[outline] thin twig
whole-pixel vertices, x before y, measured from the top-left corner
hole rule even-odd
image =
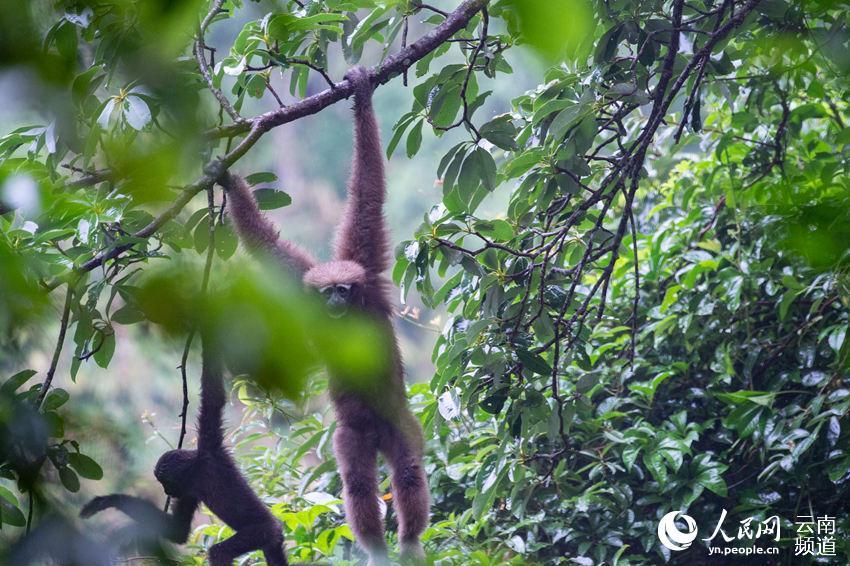
[[[449,14],[447,12],[425,3],[417,2],[413,5],[415,9],[426,9],[432,11],[445,17],[448,17]]]
[[[55,374],[67,331],[71,306],[71,302],[73,297],[73,284],[69,282],[67,287],[62,314],[60,322],[59,333],[50,365],[40,391],[35,401],[36,407],[40,407],[50,388]]]
[[[182,409],[180,415],[181,425],[177,448],[182,449],[187,432],[187,421],[189,401],[188,394],[187,363],[192,342],[197,332],[197,328],[192,328],[188,333],[179,368],[181,372],[182,388]],[[208,201],[208,245],[201,287],[201,296],[203,300],[207,295],[211,271],[215,250],[215,233],[216,219],[214,197],[214,190],[210,187],[207,191]],[[169,495],[166,500],[164,507],[165,511],[169,509],[171,499]]]
[[[629,208],[628,212],[631,230],[633,252],[634,272],[634,284],[635,288],[633,302],[629,357],[630,367],[634,369],[634,362],[636,355],[636,347],[638,323],[638,312],[640,297],[640,275],[636,225],[633,208]]]
[[[469,113],[469,106],[466,95],[471,76],[475,68],[476,62],[485,45],[487,37],[489,24],[489,15],[485,6],[482,10],[482,30],[480,36],[481,38],[471,56],[467,70],[459,95],[461,99],[463,107],[463,111],[461,117],[454,123],[448,126],[437,126],[436,129],[443,131],[447,131],[464,124],[473,132],[477,141],[481,139],[481,135],[472,122]]]
[[[244,120],[235,109],[225,95],[214,84],[210,68],[206,60],[205,52],[206,46],[204,40],[204,36],[207,29],[216,15],[221,12],[222,7],[224,0],[214,0],[210,9],[206,16],[199,25],[196,38],[193,49],[194,55],[198,63],[199,69],[210,91],[235,123],[242,123]]]
[[[290,64],[301,65],[305,66],[319,73],[332,90],[337,86],[324,68],[312,62],[305,58],[297,58],[287,57],[286,62]]]
[[[403,26],[401,44],[403,50],[407,45],[407,40],[409,28],[409,18],[406,16],[404,17]],[[403,73],[403,86],[408,87],[408,69],[405,69]]]
[[[113,177],[113,172],[106,170],[102,171],[98,171],[87,174],[82,178],[69,181],[63,184],[65,188],[73,188],[88,187],[109,180]]]

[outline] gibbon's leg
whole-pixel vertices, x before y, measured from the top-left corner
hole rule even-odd
[[[381,449],[391,467],[393,498],[399,524],[400,557],[403,563],[424,564],[425,555],[419,539],[429,521],[429,496],[428,483],[422,464],[422,456],[423,444],[421,428],[418,421],[412,413],[405,411],[401,416],[396,426],[391,428],[382,440]]]
[[[214,566],[231,566],[236,558],[248,552],[260,549],[270,549],[272,539],[277,546],[279,554],[275,555],[265,554],[269,566],[287,566],[287,561],[281,550],[282,541],[282,534],[278,532],[272,532],[266,524],[240,528],[235,534],[226,540],[211,547],[208,553],[209,565]],[[269,558],[282,558],[283,562],[273,561]]]
[[[266,559],[267,566],[288,566],[288,562],[283,547],[283,537],[281,536],[279,540],[274,543],[263,548],[263,552]]]
[[[369,564],[387,564],[387,551],[382,518],[378,498],[377,457],[377,443],[372,436],[342,424],[336,430],[332,439],[344,490],[343,496],[347,520],[358,542],[370,556]]]

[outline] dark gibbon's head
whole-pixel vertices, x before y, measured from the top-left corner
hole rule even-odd
[[[363,292],[366,281],[366,271],[360,264],[352,261],[332,261],[315,266],[306,272],[303,279],[305,286],[319,293],[327,308],[330,315],[335,318],[341,317],[348,313],[351,308],[362,306],[363,302]]]
[[[179,449],[166,452],[160,457],[155,467],[154,474],[168,496],[175,497],[184,497],[191,494],[191,490],[195,482],[194,478],[197,459],[197,452],[193,450],[185,450]]]

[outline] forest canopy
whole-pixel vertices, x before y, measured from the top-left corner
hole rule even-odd
[[[821,560],[850,563],[850,344],[847,339],[850,269],[850,3],[842,0],[473,0],[427,3],[416,0],[78,0],[0,1],[0,95],[27,109],[22,115],[0,114],[0,541],[8,564],[50,555],[60,564],[99,564],[115,553],[112,540],[75,518],[82,500],[119,476],[81,425],[84,398],[71,393],[88,366],[103,368],[98,378],[129,388],[127,359],[115,354],[123,343],[156,335],[172,369],[158,394],[183,407],[180,414],[157,416],[175,425],[174,446],[192,441],[186,406],[200,374],[195,359],[200,327],[227,327],[236,338],[227,348],[239,414],[231,438],[241,468],[284,526],[290,560],[354,563],[360,558],[340,509],[341,486],[329,440],[334,425],[324,402],[326,383],[316,363],[374,373],[376,333],[364,320],[330,322],[287,276],[249,259],[239,248],[218,178],[227,169],[244,173],[263,211],[286,214],[281,233],[315,221],[269,163],[313,160],[334,169],[350,146],[350,131],[337,125],[327,154],[313,155],[303,147],[320,137],[315,123],[353,95],[345,71],[359,63],[374,72],[377,98],[392,88],[393,104],[378,104],[391,172],[414,171],[436,189],[410,213],[398,205],[386,213],[401,219],[391,275],[401,323],[424,327],[414,344],[433,343],[430,368],[408,384],[408,395],[424,429],[432,517],[423,542],[434,564],[699,564],[711,562],[705,546],[760,547],[765,537],[715,538],[672,553],[655,534],[660,519],[670,511],[687,512],[707,539],[723,515],[727,534],[778,516],[783,559],[815,561],[814,552],[798,553],[799,516],[834,518],[833,547],[818,539]],[[182,551],[165,547],[160,558],[188,564],[231,532],[208,516]],[[288,129],[299,132],[255,170],[264,143]],[[389,178],[390,196],[417,190]],[[387,521],[393,523],[392,496],[385,482]]]

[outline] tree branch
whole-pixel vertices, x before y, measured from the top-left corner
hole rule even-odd
[[[59,333],[51,362],[45,380],[35,401],[36,407],[40,407],[50,388],[55,374],[65,338],[69,321],[71,302],[73,295],[73,285],[69,281],[67,288],[59,330]]]
[[[464,28],[471,18],[488,4],[488,0],[466,0],[441,23],[420,39],[387,58],[379,65],[369,70],[374,84],[383,84],[403,72],[447,40],[458,31]],[[205,135],[209,138],[232,137],[258,126],[265,132],[277,126],[314,114],[339,101],[350,97],[353,93],[353,87],[346,79],[325,90],[286,107],[277,109],[242,122],[220,127],[207,131]]]
[[[332,87],[294,104],[248,119],[210,130],[204,135],[208,138],[231,137],[247,132],[246,137],[234,148],[223,156],[214,160],[204,168],[204,174],[192,184],[184,188],[175,201],[164,211],[147,225],[132,235],[132,240],[148,238],[179,213],[196,194],[213,186],[222,173],[237,161],[267,132],[277,126],[314,114],[335,103],[350,97],[355,92],[348,80],[343,80]],[[486,6],[489,0],[465,0],[458,8],[449,14],[446,20],[414,43],[387,58],[379,65],[370,70],[373,83],[377,85],[386,83],[424,57],[464,27],[474,15]],[[101,252],[75,270],[78,274],[88,272],[117,257],[134,246],[136,242],[130,241]],[[58,279],[45,284],[49,291],[62,284],[63,280]],[[212,16],[208,15],[204,22],[211,21]]]
[[[199,25],[195,42],[193,48],[194,55],[198,63],[199,69],[210,91],[215,97],[221,106],[236,123],[242,123],[244,120],[235,109],[225,95],[219,89],[214,86],[211,72],[208,64],[206,60],[205,52],[206,46],[204,40],[205,33],[214,18],[222,9],[223,0],[215,0],[206,16]]]

